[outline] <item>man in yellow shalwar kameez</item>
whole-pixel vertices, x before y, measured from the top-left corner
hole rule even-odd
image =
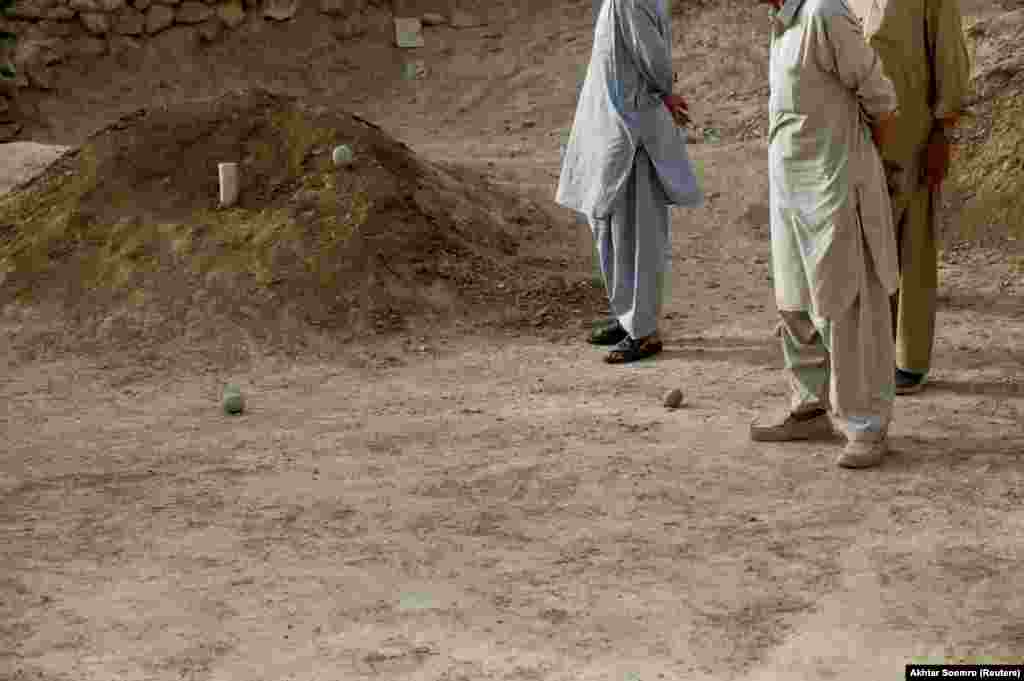
[[[891,189],[900,267],[899,293],[893,300],[893,323],[896,334],[896,393],[905,394],[919,392],[930,369],[936,318],[937,260],[935,225],[940,186],[947,173],[950,154],[949,132],[955,126],[969,90],[970,69],[958,0],[851,0],[852,7],[862,20],[868,41],[881,57],[886,74],[894,83],[901,108],[893,129],[893,142],[883,150],[883,159],[889,167],[898,168],[900,179]]]
[[[886,451],[894,391],[893,361],[894,347],[888,298],[896,291],[898,266],[890,202],[884,169],[876,144],[886,144],[886,131],[897,109],[897,95],[875,51],[866,43],[860,25],[845,0],[768,0],[776,7],[771,44],[769,121],[769,169],[772,256],[776,302],[782,320],[778,328],[792,389],[790,408],[777,421],[750,426],[753,441],[782,441],[833,438],[830,410],[847,442],[837,464],[858,469],[879,464]]]

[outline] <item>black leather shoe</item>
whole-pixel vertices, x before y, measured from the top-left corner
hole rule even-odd
[[[919,392],[923,389],[926,375],[910,372],[897,368],[895,372],[895,391],[897,395],[904,395],[913,394]]]
[[[625,339],[628,335],[626,331],[616,319],[594,328],[589,337],[589,343],[596,345],[615,345]]]

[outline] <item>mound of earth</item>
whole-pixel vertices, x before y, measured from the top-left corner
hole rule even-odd
[[[972,99],[959,134],[959,143],[951,175],[952,202],[955,208],[945,230],[950,240],[965,239],[973,243],[1024,254],[1024,168],[1024,54],[1020,47],[1024,42],[1024,8],[984,18],[967,29],[974,53],[974,75]]]
[[[37,357],[52,351],[86,353],[209,350],[213,344],[255,352],[298,351],[361,335],[399,330],[418,320],[431,325],[472,317],[490,324],[564,324],[570,316],[593,313],[602,299],[570,234],[580,229],[542,204],[511,195],[464,168],[426,162],[371,123],[353,115],[259,90],[134,112],[90,137],[84,145],[62,156],[42,174],[0,198],[0,302],[14,349]],[[217,164],[227,161],[239,162],[243,188],[237,206],[219,209]],[[355,150],[351,166],[335,167],[331,150],[342,143]]]

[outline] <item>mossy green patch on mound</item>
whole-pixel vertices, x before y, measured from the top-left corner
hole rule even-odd
[[[268,286],[280,280],[286,273],[275,268],[283,251],[289,252],[322,286],[333,283],[342,250],[371,216],[373,201],[357,175],[340,178],[329,161],[299,176],[290,203],[222,209],[207,206],[196,211],[187,222],[172,222],[129,215],[114,222],[97,219],[82,209],[82,200],[97,188],[97,163],[95,150],[87,145],[69,159],[66,168],[45,178],[43,186],[30,191],[23,189],[0,198],[0,279],[24,282],[14,297],[25,301],[30,295],[30,282],[58,266],[71,255],[85,264],[85,287],[122,287],[130,285],[133,275],[157,266],[163,255],[169,255],[171,262],[199,275],[218,272],[254,275],[258,284]],[[332,132],[301,124],[296,117],[282,117],[282,133],[305,151],[292,154],[293,163],[299,163],[317,142],[331,138]],[[130,214],[131,200],[122,199]]]
[[[1006,93],[992,103],[991,126],[987,138],[979,144],[963,148],[954,162],[952,180],[958,190],[971,196],[963,208],[960,217],[960,237],[972,241],[984,230],[1004,228],[1012,239],[1024,239],[1024,128],[1024,91]]]
[[[69,156],[59,170],[46,176],[39,187],[18,189],[0,198],[0,226],[3,238],[0,242],[0,283],[19,274],[42,274],[51,268],[54,260],[93,238],[92,230],[78,218],[82,198],[95,189],[98,177],[96,152],[88,144]],[[21,301],[27,296],[28,290],[21,286],[14,296]]]
[[[284,136],[285,147],[288,151],[289,169],[292,175],[297,176],[301,174],[305,160],[313,149],[318,146],[330,144],[338,138],[335,131],[313,125],[307,117],[294,110],[278,111],[271,117],[275,126]],[[325,161],[321,156],[321,166],[325,166]],[[322,167],[320,171],[328,168]]]
[[[968,107],[958,134],[960,144],[956,145],[949,184],[950,213],[945,236],[985,246],[1006,249],[1019,255],[1024,253],[1024,165],[1024,61],[1021,57],[1020,46],[1024,36],[1024,9],[991,16],[972,23],[966,29],[974,70]]]

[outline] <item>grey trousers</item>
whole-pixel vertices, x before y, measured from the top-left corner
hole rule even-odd
[[[636,154],[632,171],[608,218],[590,218],[600,266],[612,313],[632,338],[639,339],[655,333],[666,293],[670,260],[670,215],[669,200],[647,152],[641,148]]]

